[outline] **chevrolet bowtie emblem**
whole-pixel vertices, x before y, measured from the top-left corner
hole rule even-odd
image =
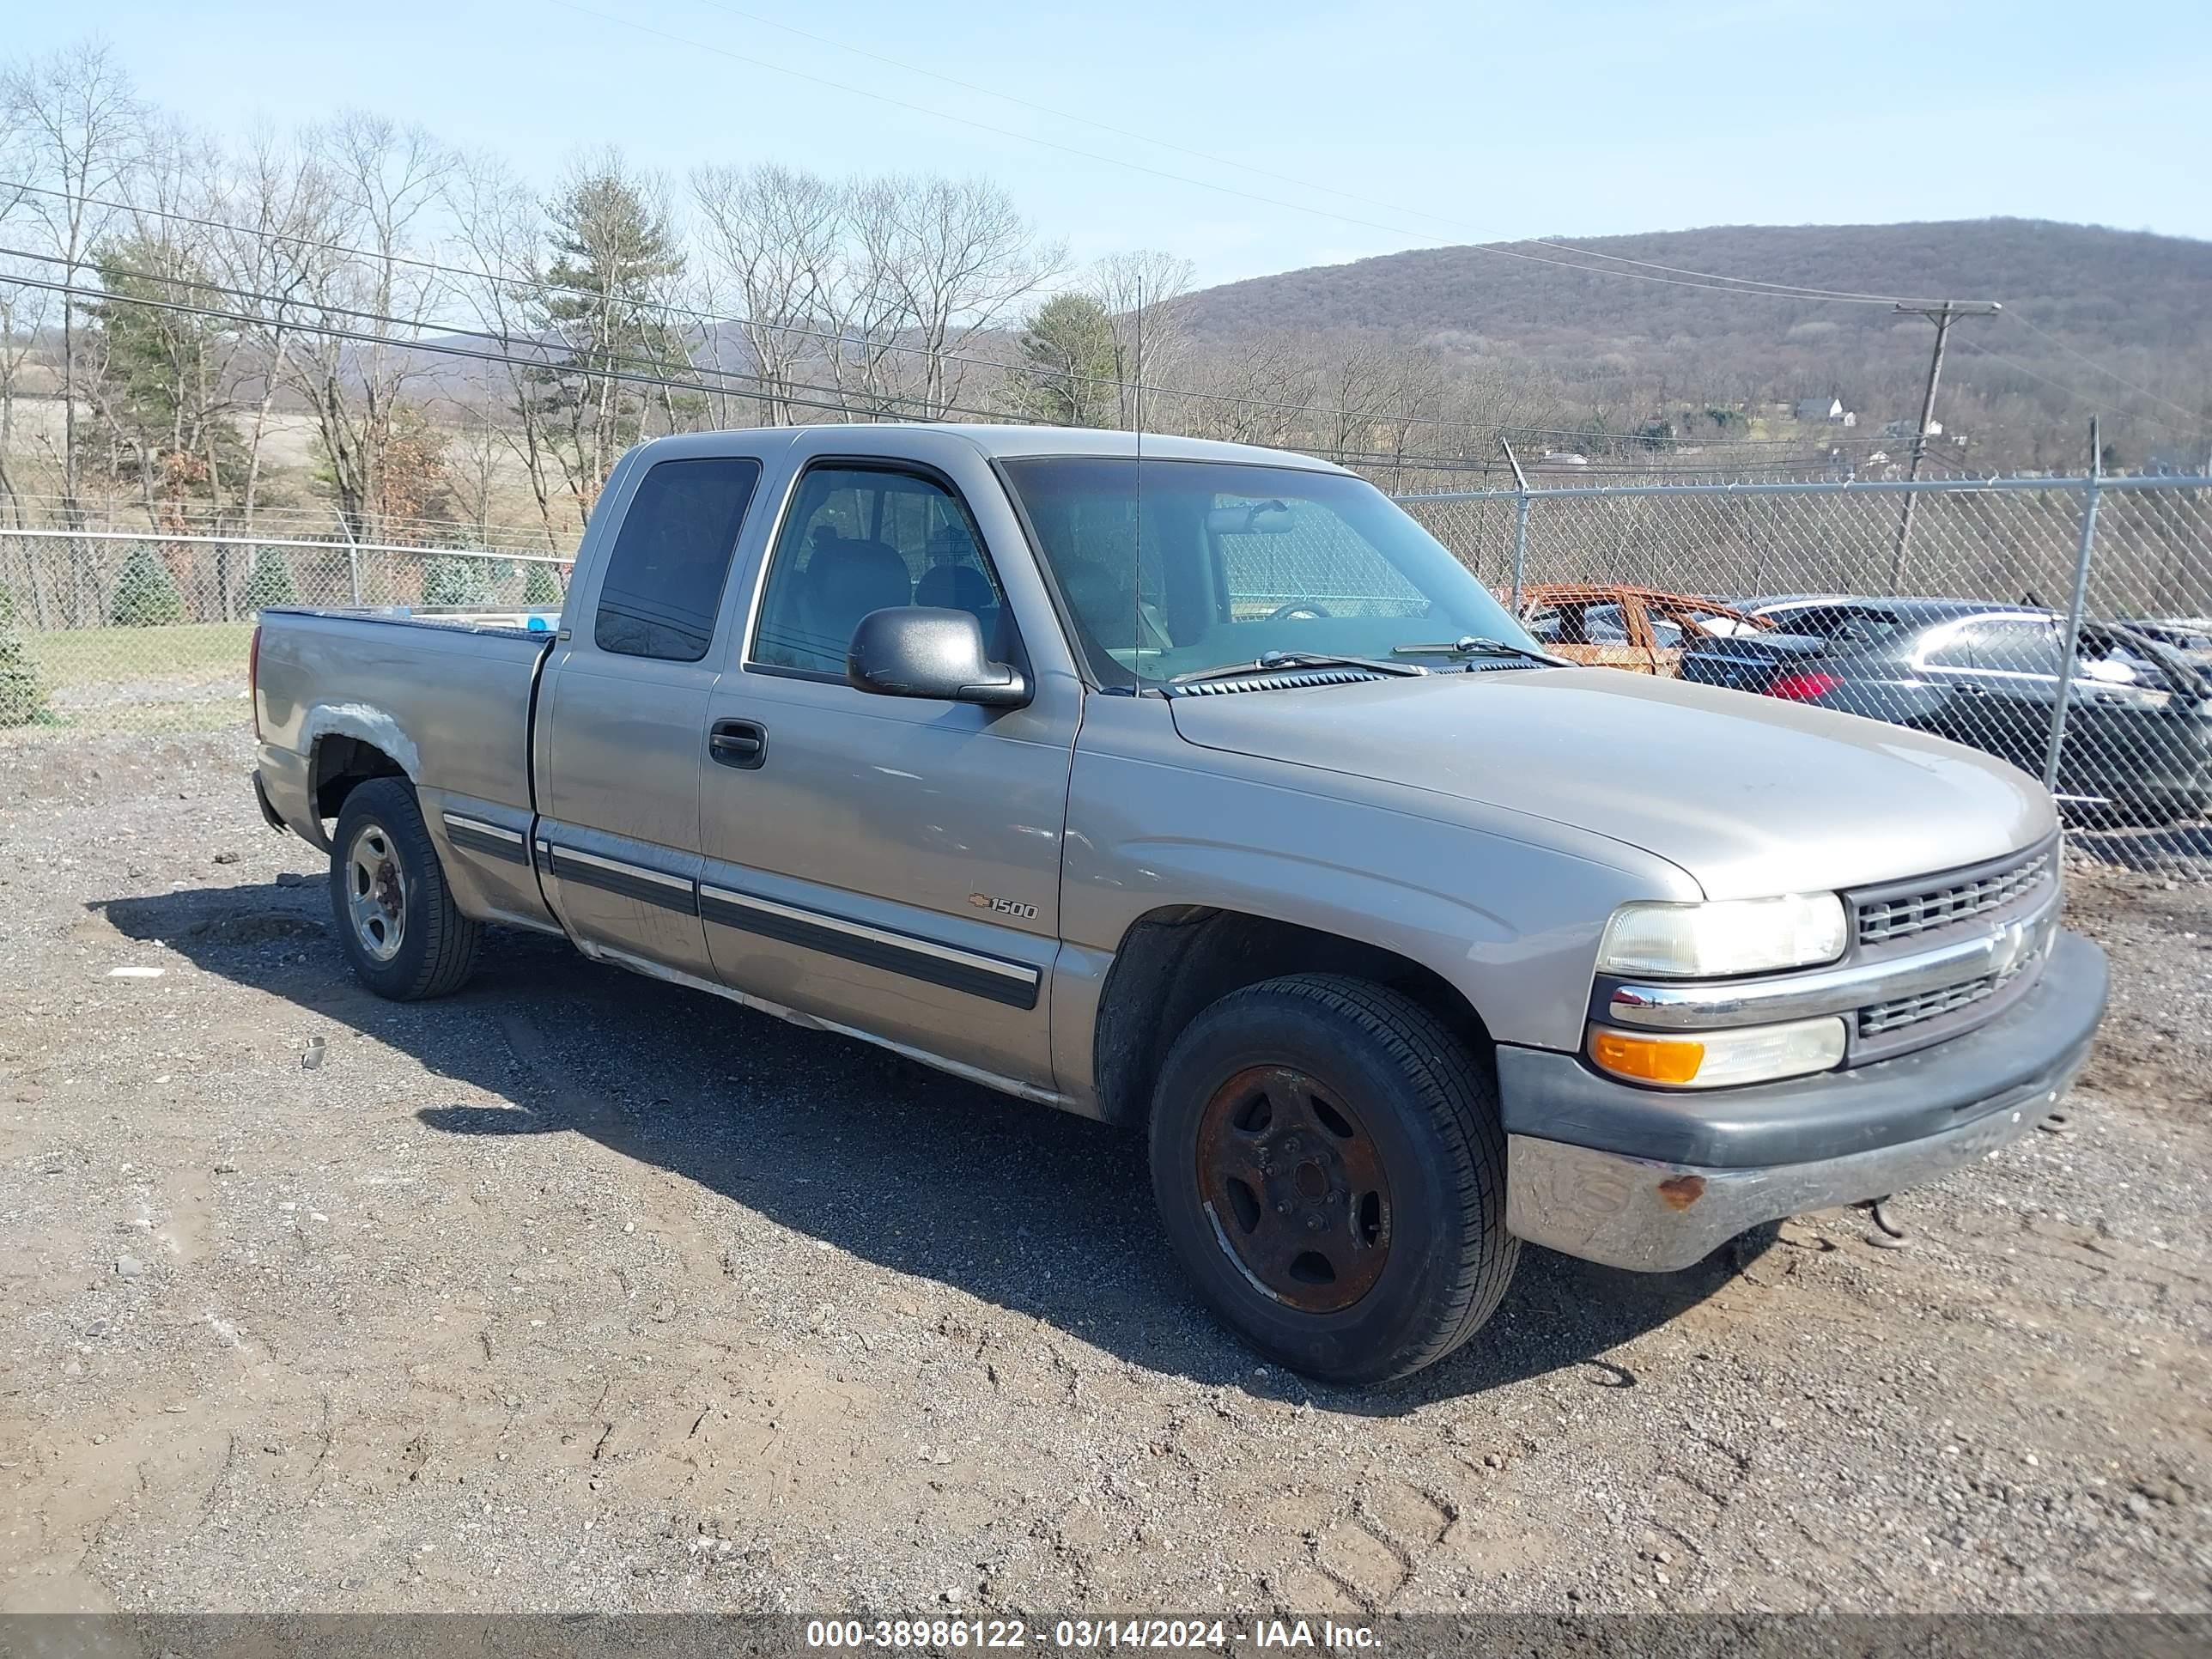
[[[1990,948],[1990,972],[2001,976],[2014,969],[2028,954],[2032,941],[2029,928],[2024,921],[2014,921],[1997,929],[1992,937]]]

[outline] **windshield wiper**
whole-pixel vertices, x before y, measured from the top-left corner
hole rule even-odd
[[[1401,645],[1393,647],[1393,655],[1503,656],[1519,659],[1545,665],[1573,665],[1561,659],[1488,637],[1468,635],[1449,642]]]
[[[1172,685],[1195,684],[1234,678],[1252,673],[1309,667],[1351,667],[1392,676],[1423,676],[1426,671],[1416,665],[1353,656],[1316,653],[1273,651],[1246,663],[1223,665],[1172,676],[1166,683]]]

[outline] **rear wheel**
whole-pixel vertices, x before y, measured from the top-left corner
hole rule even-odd
[[[411,1000],[447,994],[463,985],[475,967],[482,929],[455,906],[410,784],[398,778],[376,778],[360,784],[347,795],[337,819],[330,878],[333,918],[355,973],[373,992],[392,1000]]]
[[[1504,1146],[1490,1068],[1411,999],[1365,981],[1329,975],[1295,975],[1236,991],[1201,1012],[1172,1046],[1156,1091],[1149,1146],[1156,1198],[1176,1252],[1211,1306],[1261,1352],[1316,1378],[1356,1384],[1402,1376],[1437,1361],[1468,1340],[1497,1307],[1516,1266],[1520,1243],[1504,1231]]]

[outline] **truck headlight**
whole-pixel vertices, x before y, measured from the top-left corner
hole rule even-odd
[[[1776,1024],[1712,1030],[1690,1035],[1629,1032],[1594,1025],[1590,1029],[1587,1050],[1593,1063],[1602,1071],[1633,1082],[1687,1089],[1705,1089],[1790,1078],[1832,1069],[1843,1060],[1847,1033],[1842,1018],[1831,1016]]]
[[[1607,923],[1597,961],[1599,972],[1672,977],[1723,977],[1828,963],[1841,956],[1847,942],[1845,908],[1833,892],[1692,903],[1638,902],[1620,906]]]

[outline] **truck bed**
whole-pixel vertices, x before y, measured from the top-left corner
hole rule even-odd
[[[358,743],[390,755],[416,785],[427,825],[443,852],[450,840],[449,814],[526,837],[532,820],[531,711],[539,669],[556,632],[479,619],[378,611],[291,607],[261,613],[255,677],[255,709],[263,784],[272,810],[289,828],[319,847],[328,847],[319,789]],[[539,927],[549,922],[526,863],[485,875],[478,893],[486,913]],[[449,867],[466,872],[483,868],[480,860],[448,860]]]

